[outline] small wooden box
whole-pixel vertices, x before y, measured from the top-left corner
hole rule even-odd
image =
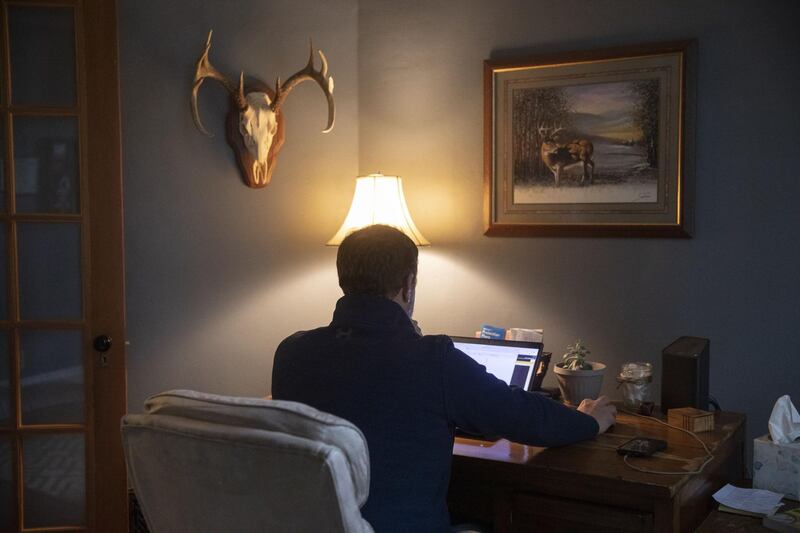
[[[668,424],[694,432],[714,431],[714,413],[690,407],[685,408],[669,409],[667,413]]]

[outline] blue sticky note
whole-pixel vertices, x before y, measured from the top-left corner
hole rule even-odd
[[[486,324],[483,324],[481,328],[480,338],[487,339],[497,339],[504,340],[506,332],[505,328],[497,327]]]

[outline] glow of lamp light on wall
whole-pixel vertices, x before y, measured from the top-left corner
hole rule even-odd
[[[412,220],[404,197],[401,178],[394,176],[385,176],[380,173],[356,178],[356,187],[350,209],[342,225],[334,236],[326,244],[330,246],[338,246],[346,236],[353,231],[372,224],[383,224],[395,227],[403,232],[418,246],[426,246],[430,245],[417,228]]]

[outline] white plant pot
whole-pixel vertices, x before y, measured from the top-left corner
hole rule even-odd
[[[596,362],[587,362],[592,365],[592,370],[572,370],[561,367],[559,363],[554,366],[554,371],[557,377],[558,383],[563,397],[566,402],[572,405],[578,405],[584,399],[596,399],[600,394],[604,374],[606,365]]]

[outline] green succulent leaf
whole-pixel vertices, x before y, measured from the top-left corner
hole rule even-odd
[[[567,369],[573,370],[577,370],[581,369],[586,370],[592,370],[592,365],[585,361],[586,356],[591,353],[582,343],[579,338],[574,344],[567,346],[567,351],[563,354],[562,359],[563,361],[562,366]]]

